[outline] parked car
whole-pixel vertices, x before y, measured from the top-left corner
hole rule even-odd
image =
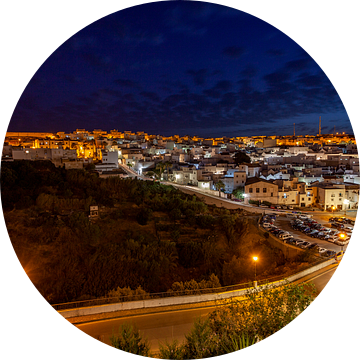
[[[328,257],[334,257],[336,254],[336,252],[331,250],[328,250],[326,251],[322,254]]]
[[[316,235],[320,232],[318,230],[314,230],[308,233],[308,235],[312,237],[316,237]]]
[[[300,247],[304,249],[308,247],[310,244],[311,246],[311,243],[306,241],[305,241],[299,245]]]
[[[295,246],[299,246],[305,241],[303,240],[299,240],[301,239],[297,240],[295,244],[297,245]]]
[[[344,229],[345,232],[352,233],[353,229],[353,227],[349,226],[345,226]]]
[[[309,250],[316,250],[321,247],[316,243],[313,243],[311,244],[306,248]]]
[[[318,250],[319,254],[322,254],[326,252],[328,250],[325,248],[321,248],[321,246]]]
[[[326,228],[325,226],[324,230],[320,230],[325,233],[330,233],[332,230],[330,228]]]
[[[330,237],[326,240],[333,243],[338,239],[338,236],[336,235],[332,235],[334,236],[328,236]]]
[[[288,205],[288,208],[289,210],[293,210],[293,206],[292,205]]]
[[[284,242],[289,239],[294,237],[290,234],[288,233],[284,233],[279,235],[279,239],[283,240]]]
[[[310,219],[310,217],[306,215],[302,214],[300,215],[298,215],[298,219],[302,220],[306,220]]]
[[[290,238],[289,238],[285,240],[284,239],[284,243],[287,243],[292,245],[296,245],[296,242],[298,240],[292,237]]]
[[[332,222],[331,227],[339,229],[344,229],[344,225],[336,222],[334,223],[333,224]]]
[[[292,245],[296,245],[296,241],[297,241],[300,239],[290,238],[285,241],[285,242]]]
[[[336,239],[334,242],[336,245],[343,246],[347,245],[349,243],[350,239]]]
[[[287,206],[285,205],[281,206],[282,209],[287,210]]]

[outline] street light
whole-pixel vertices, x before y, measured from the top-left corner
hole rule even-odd
[[[254,286],[257,287],[256,274],[256,262],[258,261],[258,257],[256,256],[253,257],[255,268],[255,275]]]
[[[336,207],[333,205],[332,208],[332,213],[333,213]]]
[[[345,217],[346,215],[346,211],[347,205],[351,202],[347,199],[346,198],[343,202],[344,203],[345,213]]]
[[[338,236],[343,240],[344,239],[346,235],[343,233],[342,233]],[[343,256],[343,244],[341,244],[341,253]]]

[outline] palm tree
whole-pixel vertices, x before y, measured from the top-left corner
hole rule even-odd
[[[216,189],[219,191],[219,197],[221,197],[221,190],[225,188],[225,184],[220,180],[215,184]]]
[[[159,172],[159,176],[160,174],[159,178],[161,181],[162,173],[163,173],[165,168],[165,164],[162,162],[160,162],[156,164],[156,170],[160,171]]]
[[[168,161],[167,160],[164,164],[165,167],[167,172],[167,182],[169,179],[169,168],[172,167],[172,162]]]

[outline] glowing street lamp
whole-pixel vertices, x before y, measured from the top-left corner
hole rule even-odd
[[[345,235],[346,234],[342,233],[338,236],[340,236],[341,240],[345,239]],[[342,254],[343,244],[343,243],[341,243],[341,252]]]
[[[332,214],[336,208],[333,204],[332,209]]]
[[[255,268],[255,279],[254,284],[255,282],[255,288],[257,284],[256,279],[256,264],[258,260],[258,257],[256,256],[253,257]]]

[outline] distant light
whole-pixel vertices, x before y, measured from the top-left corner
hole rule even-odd
[[[258,259],[257,255],[256,257],[255,255],[253,258],[254,261],[257,261]]]

